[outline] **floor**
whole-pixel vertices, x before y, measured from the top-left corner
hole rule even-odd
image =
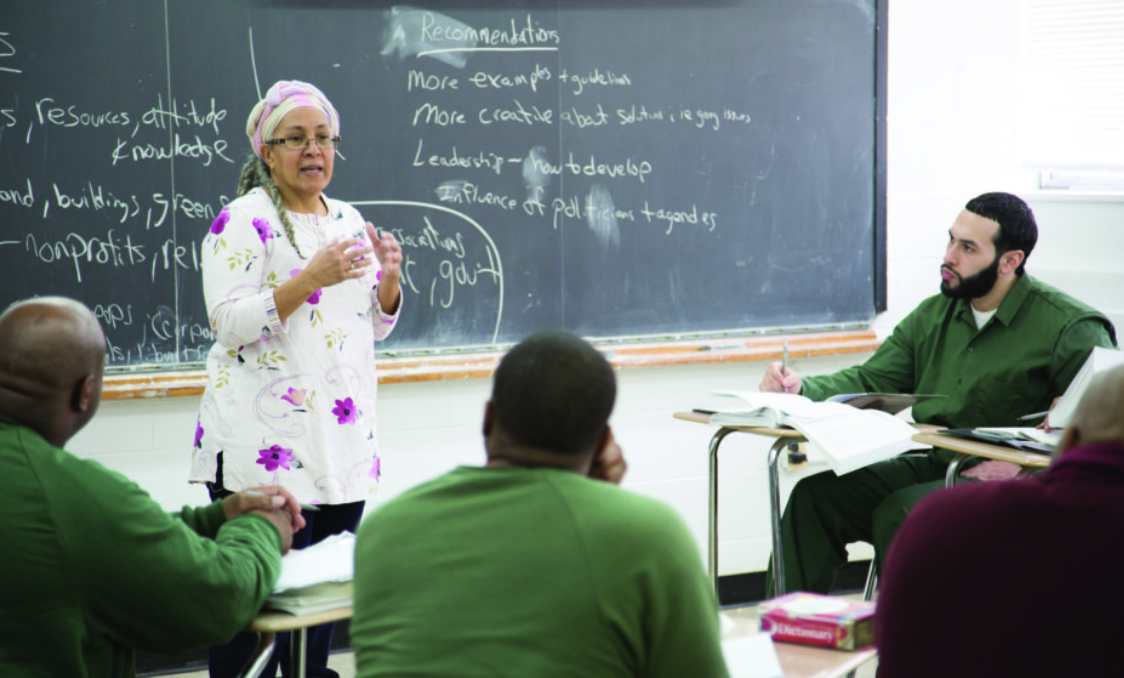
[[[353,653],[347,652],[332,654],[329,660],[329,666],[340,674],[341,678],[354,678],[356,674]],[[746,606],[724,608],[724,612],[735,617],[756,617],[755,605]],[[877,660],[872,660],[863,665],[856,673],[856,678],[875,678],[877,665]],[[175,678],[208,678],[206,671],[195,671],[191,672],[174,674]],[[846,596],[861,599],[860,595],[856,594],[852,596]]]

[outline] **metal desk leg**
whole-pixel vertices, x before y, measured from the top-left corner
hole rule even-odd
[[[946,487],[953,487],[957,483],[962,466],[972,456],[960,452],[952,461],[947,468],[945,482]]]
[[[769,499],[772,531],[772,558],[774,574],[774,595],[779,596],[785,592],[784,569],[781,532],[781,503],[779,483],[779,463],[783,452],[789,444],[805,441],[803,437],[776,438],[768,454]],[[709,467],[708,510],[708,545],[707,570],[717,597],[718,588],[718,450],[722,440],[737,429],[721,428],[712,437],[708,452]]]
[[[259,634],[259,640],[257,648],[242,678],[259,678],[266,665],[269,661],[276,646],[276,634],[269,632],[263,632]]]
[[[718,529],[717,522],[718,500],[718,451],[721,441],[735,429],[721,428],[713,435],[708,449],[709,469],[708,507],[709,511],[708,520],[708,546],[707,569],[717,600],[718,594]]]
[[[290,674],[296,678],[306,678],[307,666],[307,636],[308,628],[304,627],[290,633],[290,645],[291,655]]]
[[[774,596],[780,596],[786,592],[782,537],[781,519],[782,515],[779,482],[779,462],[783,451],[789,444],[802,441],[804,438],[776,438],[768,453],[768,473],[770,497],[770,508],[772,531],[772,561],[774,577]]]

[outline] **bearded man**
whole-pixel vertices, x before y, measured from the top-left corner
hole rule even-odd
[[[1063,393],[1094,347],[1115,347],[1114,327],[1102,313],[1025,274],[1025,263],[1036,243],[1038,228],[1031,208],[1017,196],[992,191],[970,200],[949,229],[949,239],[941,269],[941,293],[925,300],[895,327],[891,335],[865,363],[828,375],[804,378],[777,362],[770,365],[759,388],[763,391],[798,393],[817,401],[837,394],[867,392],[935,394],[946,396],[916,404],[912,413],[916,422],[955,428],[1020,425],[1019,416],[1046,410]],[[873,543],[877,567],[909,510],[927,494],[942,487],[953,452],[933,449],[926,454],[900,456],[839,476],[830,471],[803,478],[794,488],[781,521],[785,591],[830,592],[839,566],[847,561],[846,544],[859,541]],[[773,592],[773,572],[769,570],[766,591]]]

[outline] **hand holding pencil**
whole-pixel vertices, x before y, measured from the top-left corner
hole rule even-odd
[[[802,380],[800,375],[788,367],[788,358],[787,341],[785,339],[782,350],[782,361],[772,362],[768,366],[759,388],[763,392],[770,392],[800,394],[802,390]]]

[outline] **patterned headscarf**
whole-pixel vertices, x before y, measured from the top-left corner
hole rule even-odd
[[[305,107],[317,108],[327,115],[331,136],[337,136],[341,133],[338,113],[326,96],[316,86],[300,81],[278,81],[268,91],[265,98],[257,103],[252,110],[247,121],[246,131],[254,153],[261,157],[261,147],[264,140],[272,139],[275,129],[284,116],[296,108]]]

